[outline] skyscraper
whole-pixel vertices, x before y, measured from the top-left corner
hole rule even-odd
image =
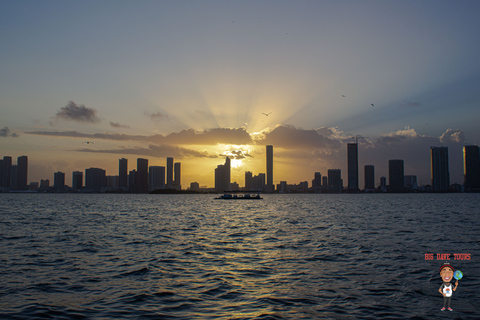
[[[404,161],[402,160],[389,160],[389,191],[392,192],[403,192],[404,190]]]
[[[161,166],[151,166],[149,169],[149,191],[151,191],[159,189],[165,189],[165,167]]]
[[[28,157],[26,156],[21,156],[17,158],[17,189],[20,190],[26,190],[27,188],[27,184],[28,164]]]
[[[174,163],[174,159],[171,157],[167,157],[166,162],[167,177],[166,178],[166,188],[168,189],[172,189],[173,187],[173,177]]]
[[[433,145],[430,149],[431,175],[431,183],[433,191],[438,192],[448,191],[450,186],[449,164],[448,157],[448,147],[433,147]]]
[[[82,188],[83,186],[83,172],[78,171],[74,171],[72,174],[72,188],[77,190]]]
[[[322,177],[320,172],[315,172],[314,177],[314,178],[312,181],[312,187],[315,193],[320,193],[322,188]]]
[[[225,164],[221,165],[220,166],[219,164],[215,170],[215,188],[216,192],[220,192],[227,191],[230,189],[230,160],[227,156],[225,162]]]
[[[119,160],[119,187],[124,189],[127,188],[128,184],[128,160],[124,158],[120,159]]]
[[[339,169],[329,169],[328,172],[328,188],[329,192],[340,193],[342,192],[342,187],[343,189],[341,175],[341,170]]]
[[[253,185],[252,182],[253,177],[252,172],[248,171],[246,171],[245,174],[245,190],[252,190]]]
[[[267,182],[266,184],[266,188],[268,192],[272,192],[274,191],[273,178],[273,146],[271,145],[267,145],[266,148],[266,178]]]
[[[348,173],[348,189],[350,192],[354,192],[358,190],[358,144],[356,143],[348,143],[347,146]]]
[[[85,187],[90,191],[99,192],[102,188],[106,187],[106,174],[105,170],[98,168],[90,168],[85,170]]]
[[[65,190],[65,173],[61,172],[57,172],[55,173],[54,174],[54,187],[55,191],[60,192],[66,191]]]
[[[464,186],[466,191],[474,189],[480,188],[480,150],[479,146],[473,145],[464,146],[463,150],[464,156]]]
[[[136,183],[137,189],[136,191],[140,193],[147,193],[148,191],[148,159],[138,158],[137,159],[137,166]]]
[[[3,165],[1,169],[2,170],[1,181],[1,187],[6,188],[6,189],[10,188],[11,180],[11,176],[12,158],[9,156],[4,156],[3,161]]]
[[[374,166],[372,165],[365,165],[364,168],[364,175],[365,185],[364,189],[367,190],[374,190],[375,188],[375,181]]]
[[[174,164],[174,178],[173,185],[174,189],[179,190],[181,189],[181,163],[177,162],[175,163]]]

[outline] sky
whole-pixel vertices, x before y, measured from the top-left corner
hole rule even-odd
[[[347,143],[358,140],[360,184],[363,188],[363,165],[374,165],[377,185],[382,175],[388,178],[388,159],[404,159],[406,175],[417,175],[419,184],[430,184],[430,146],[445,146],[449,148],[451,183],[463,183],[463,145],[480,144],[480,36],[480,1],[408,1],[336,1],[284,1],[280,0],[236,1],[124,1],[120,0],[84,1],[0,1],[0,157],[11,156],[15,165],[17,156],[27,155],[29,160],[29,182],[48,179],[53,183],[53,172],[64,171],[67,184],[71,184],[72,172],[94,167],[105,169],[108,175],[118,175],[118,158],[128,158],[128,170],[136,169],[136,158],[147,158],[150,165],[166,166],[166,156],[182,163],[182,186],[187,189],[192,181],[210,187],[214,187],[214,170],[229,155],[232,159],[232,180],[243,186],[245,170],[255,175],[266,172],[265,145],[274,146],[274,183],[312,181],[315,171],[327,176],[327,169],[341,169],[345,185],[347,180]]]

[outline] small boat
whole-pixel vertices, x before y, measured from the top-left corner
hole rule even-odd
[[[224,191],[223,195],[216,198],[214,199],[231,200],[254,200],[263,199],[260,195],[261,191]]]

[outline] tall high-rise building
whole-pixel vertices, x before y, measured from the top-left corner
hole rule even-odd
[[[165,167],[163,166],[150,166],[149,171],[149,191],[157,190],[160,189],[165,189]]]
[[[396,159],[397,160],[389,160],[389,191],[392,192],[403,192],[404,190],[404,162],[405,161]]]
[[[215,170],[215,188],[216,192],[218,192],[229,191],[230,187],[230,160],[227,156],[225,162],[225,164],[221,165],[220,166],[219,164]]]
[[[177,162],[175,163],[174,164],[174,178],[173,185],[174,189],[179,190],[181,190],[181,163]]]
[[[85,170],[85,185],[86,189],[90,191],[99,192],[102,188],[106,187],[107,183],[106,178],[106,174],[105,170],[98,168],[90,168]]]
[[[2,161],[3,165],[0,169],[2,170],[1,179],[0,184],[1,182],[1,187],[6,188],[6,189],[10,188],[11,180],[11,176],[12,158],[9,156],[4,156]]]
[[[148,191],[148,159],[138,158],[137,159],[137,167],[136,182],[136,186],[137,188],[136,192],[143,193],[147,193]]]
[[[65,191],[65,173],[61,172],[57,172],[55,173],[54,174],[54,187],[55,191],[57,191],[61,192]]]
[[[365,165],[364,168],[364,175],[365,185],[364,189],[367,190],[374,190],[375,188],[375,181],[374,166],[372,165]]]
[[[312,181],[312,187],[315,193],[320,193],[322,188],[322,177],[320,172],[315,172],[314,177],[314,178]]]
[[[431,183],[433,191],[437,192],[441,192],[448,191],[450,186],[449,162],[448,157],[448,147],[433,147],[433,145],[430,149],[431,175]]]
[[[358,150],[358,144],[356,143],[348,143],[347,146],[348,173],[348,190],[351,191],[356,191],[359,189],[358,186]]]
[[[20,190],[26,190],[28,185],[27,183],[28,167],[28,157],[26,156],[21,156],[17,158],[17,189]]]
[[[252,172],[248,171],[246,171],[245,174],[245,190],[252,190],[253,186],[252,182],[253,177]]]
[[[136,169],[129,171],[128,180],[128,190],[131,192],[135,192],[137,188],[136,185]]]
[[[120,159],[119,160],[119,187],[124,189],[128,187],[128,160],[124,158]]]
[[[72,174],[72,188],[77,190],[82,188],[83,186],[83,172],[78,171],[74,171]]]
[[[273,146],[271,145],[267,145],[266,148],[266,188],[268,192],[272,192],[274,191],[273,178]]]
[[[167,157],[166,162],[166,172],[167,170],[166,179],[166,188],[169,189],[173,189],[174,169],[174,159],[171,157]]]
[[[339,169],[329,169],[328,172],[328,188],[329,192],[341,193],[343,188],[343,185],[341,177],[341,170]]]
[[[466,191],[474,189],[480,188],[480,150],[479,146],[473,145],[464,146],[463,150],[464,156],[464,186]]]

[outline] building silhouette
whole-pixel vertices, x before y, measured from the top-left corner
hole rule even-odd
[[[341,177],[341,169],[329,169],[328,172],[328,191],[331,192],[337,193],[341,193],[343,188],[343,185]]]
[[[267,145],[266,148],[266,180],[267,178],[266,187],[266,191],[268,192],[272,192],[274,191],[273,178],[273,146],[271,145]]]
[[[77,190],[82,189],[83,185],[83,172],[78,171],[74,171],[72,174],[72,188]]]
[[[119,160],[119,187],[125,190],[128,186],[128,160],[124,158],[120,159]]]
[[[405,161],[396,159],[397,160],[389,160],[389,192],[404,192],[404,162]]]
[[[480,188],[480,150],[479,146],[473,145],[464,146],[463,150],[464,160],[464,185],[465,191],[467,191]]]
[[[61,172],[58,172],[54,173],[54,190],[58,192],[64,192],[65,190],[65,173]]]
[[[173,185],[173,189],[177,190],[181,190],[181,163],[177,162],[175,163],[174,164],[174,176]]]
[[[352,192],[358,191],[358,184],[359,186],[358,179],[358,144],[356,143],[348,143],[347,146],[348,176],[348,189],[351,193]]]
[[[218,192],[229,191],[230,187],[230,172],[231,168],[230,164],[230,160],[227,155],[225,160],[225,164],[221,165],[218,165],[216,169],[215,170],[215,188],[216,192]]]
[[[315,172],[314,177],[314,178],[312,181],[312,187],[315,193],[320,193],[322,189],[322,177],[320,172]]]
[[[266,190],[266,177],[265,173],[260,173],[257,175],[252,177],[252,190],[255,190],[262,191]]]
[[[367,191],[371,191],[375,189],[375,179],[374,166],[372,165],[365,165],[364,168],[364,182],[365,184],[364,189]]]
[[[148,191],[148,159],[138,158],[137,157],[137,161],[136,182],[136,192],[141,193],[147,193]]]
[[[85,186],[88,191],[99,192],[101,189],[106,187],[106,174],[105,170],[98,168],[90,168],[85,170]]]
[[[433,147],[433,145],[430,149],[431,180],[432,190],[435,192],[444,192],[449,190],[450,184],[449,162],[448,155],[448,147]]]
[[[9,156],[4,156],[2,162],[1,170],[0,175],[0,181],[1,185],[0,185],[2,188],[9,189],[11,184],[11,176],[12,158]]]
[[[167,157],[166,160],[166,168],[167,172],[166,183],[166,188],[169,189],[173,189],[173,182],[174,176],[173,178],[174,163],[174,159],[171,157]]]
[[[151,191],[160,189],[164,189],[166,188],[165,179],[165,167],[163,166],[150,166],[149,171],[149,191]]]
[[[248,171],[246,171],[245,174],[245,190],[253,190],[253,177],[252,172]]]
[[[26,190],[28,185],[27,180],[28,180],[27,175],[28,177],[28,157],[26,156],[21,156],[17,158],[17,182],[16,189],[19,190]]]

